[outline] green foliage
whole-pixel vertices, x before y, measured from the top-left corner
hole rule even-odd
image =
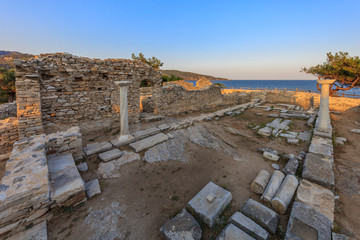
[[[175,81],[182,80],[184,79],[180,77],[172,74],[170,76],[166,75],[162,75],[162,82],[166,82]]]
[[[340,52],[333,55],[330,51],[327,55],[326,62],[308,68],[305,67],[301,69],[301,71],[309,74],[312,74],[318,77],[318,79],[336,79],[336,81],[330,86],[331,94],[336,92],[340,90],[344,91],[349,90],[354,87],[360,87],[360,59],[358,56],[352,57],[346,52]]]
[[[144,53],[139,53],[139,54],[137,57],[133,52],[132,57],[133,60],[138,60],[149,65],[155,69],[159,69],[163,64],[160,60],[154,57],[150,58],[144,58],[146,57],[142,54]]]
[[[16,89],[15,86],[15,73],[14,69],[10,69],[0,68],[0,101],[5,102],[9,101],[13,101],[15,98]]]
[[[219,86],[222,88],[225,88],[225,85],[222,83],[214,83],[214,85]]]
[[[148,80],[142,80],[140,84],[140,87],[150,87],[151,86],[151,82]]]

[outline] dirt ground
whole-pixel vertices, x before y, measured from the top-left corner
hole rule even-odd
[[[118,239],[163,239],[159,230],[161,226],[184,208],[189,200],[195,196],[210,180],[228,190],[232,193],[233,199],[229,206],[221,216],[219,224],[211,230],[202,224],[203,239],[215,239],[224,227],[229,217],[242,206],[249,197],[260,202],[260,197],[250,191],[250,184],[260,170],[265,169],[273,172],[271,165],[273,162],[264,160],[261,153],[255,151],[260,147],[267,147],[278,150],[282,154],[290,153],[297,154],[303,150],[307,151],[309,143],[301,143],[297,145],[289,145],[283,138],[264,138],[258,135],[248,126],[262,125],[275,119],[267,116],[268,112],[261,109],[248,109],[243,114],[233,117],[225,117],[205,124],[229,125],[250,137],[236,136],[237,153],[246,161],[236,161],[232,157],[189,143],[187,144],[186,149],[191,155],[190,163],[185,163],[171,160],[162,162],[152,163],[141,161],[126,164],[121,168],[121,177],[112,179],[100,179],[102,193],[89,200],[85,205],[72,208],[60,209],[48,226],[49,235],[50,239],[107,239],[108,235],[100,229],[112,226],[113,233],[118,231]],[[98,177],[97,172],[99,161],[95,155],[86,159],[90,170],[82,176],[85,181]],[[280,239],[285,229],[290,209],[287,213],[281,216],[281,222],[278,233],[273,239]],[[291,130],[302,131],[307,129],[304,120],[295,120]],[[92,213],[98,210],[98,222],[92,225],[91,221]],[[117,206],[119,205],[118,210],[101,212],[101,210]],[[107,138],[104,136],[98,135],[92,138],[96,141]],[[284,167],[285,162],[282,158],[278,163],[280,167]],[[255,112],[262,112],[265,116],[256,116]],[[103,222],[109,226],[100,226]],[[113,211],[117,212],[115,218]],[[111,137],[112,133],[106,136]]]
[[[356,239],[360,239],[360,156],[359,158],[360,150],[360,135],[349,131],[352,129],[360,129],[360,107],[354,108],[340,114],[332,114],[332,122],[336,136],[348,138],[344,146],[336,146],[334,150],[335,162],[335,194],[339,196],[339,200],[336,200],[335,225],[336,231],[338,231],[350,235]]]

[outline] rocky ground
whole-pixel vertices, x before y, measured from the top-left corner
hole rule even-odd
[[[257,152],[257,148],[269,148],[276,149],[280,154],[281,158],[277,163],[282,168],[286,162],[283,156],[290,153],[297,154],[308,149],[308,142],[301,142],[295,145],[287,143],[286,138],[276,137],[263,137],[257,134],[252,128],[256,126],[263,126],[273,120],[263,108],[252,108],[239,115],[225,117],[206,123],[198,123],[186,129],[182,129],[171,132],[175,138],[140,153],[142,160],[124,164],[118,178],[106,179],[100,179],[102,193],[90,199],[87,204],[79,207],[59,209],[53,220],[49,224],[49,235],[51,239],[162,239],[159,229],[166,222],[182,210],[190,199],[194,197],[207,183],[211,181],[228,190],[232,193],[233,199],[229,206],[222,215],[220,223],[212,229],[202,226],[204,239],[215,239],[224,227],[229,217],[243,205],[248,198],[260,201],[259,196],[250,191],[250,185],[260,170],[264,169],[273,172],[272,161],[264,160],[261,153]],[[96,154],[85,159],[89,166],[89,170],[81,175],[85,181],[99,177],[97,170],[100,162]],[[289,131],[301,132],[310,129],[305,125],[306,120],[292,120]],[[109,140],[113,135],[110,133],[83,137],[94,141]],[[275,238],[281,239],[281,234],[286,228],[289,211],[285,214],[281,215],[280,232]],[[141,125],[146,129],[154,124],[162,124],[158,122]],[[162,122],[175,121],[177,119],[166,119]],[[171,160],[157,156],[170,156]],[[139,131],[140,125],[132,127]]]

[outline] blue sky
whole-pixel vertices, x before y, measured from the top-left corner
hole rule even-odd
[[[68,52],[76,55],[97,58],[130,58],[132,53],[142,52],[147,56],[156,56],[164,62],[163,69],[174,69],[190,71],[235,79],[314,79],[314,77],[299,72],[299,68],[324,62],[327,52],[346,51],[353,55],[360,56],[360,0],[306,0],[296,1],[290,0],[224,1],[185,1],[154,0],[150,1],[90,1],[65,0],[55,1],[1,0],[0,29],[0,50],[12,50],[35,54],[53,52]]]

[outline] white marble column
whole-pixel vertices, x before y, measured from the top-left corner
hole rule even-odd
[[[334,79],[326,79],[322,80],[317,81],[321,86],[320,108],[319,111],[319,118],[318,123],[317,130],[323,132],[327,132],[330,130],[329,125],[330,116],[329,113],[329,86],[336,80]]]

